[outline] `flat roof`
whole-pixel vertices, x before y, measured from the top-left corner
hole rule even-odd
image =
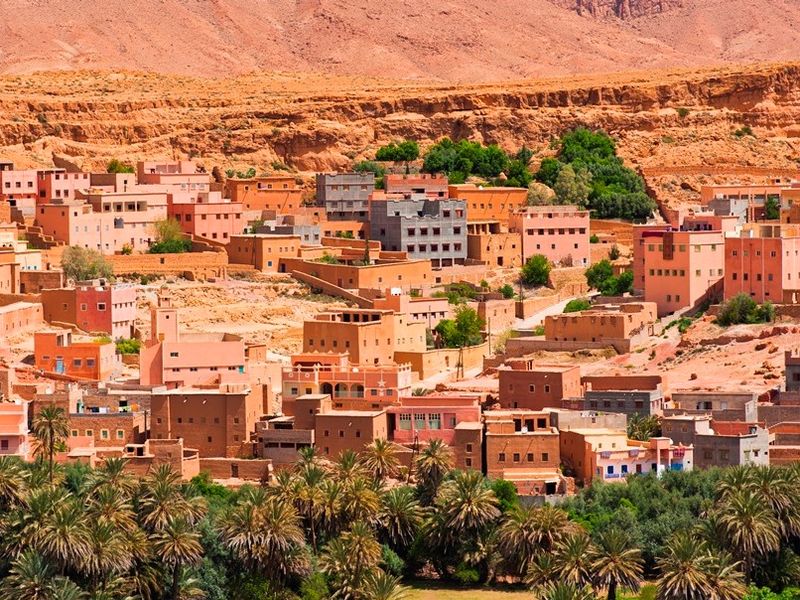
[[[37,305],[37,303],[26,302],[24,301],[20,301],[5,305],[0,307],[0,313],[12,312],[19,309],[32,307]]]
[[[364,410],[365,411],[353,410],[334,410],[330,412],[319,413],[315,416],[320,417],[328,417],[332,416],[339,417],[376,417],[385,413],[385,411],[377,410],[370,411]]]
[[[603,436],[618,435],[627,437],[627,432],[622,430],[614,430],[607,428],[574,428],[569,431],[580,435],[591,436]]]
[[[457,430],[461,429],[462,430],[479,430],[483,428],[483,424],[478,421],[467,421],[461,422],[456,424],[455,429]]]

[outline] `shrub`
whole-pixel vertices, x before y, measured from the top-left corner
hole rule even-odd
[[[545,330],[544,325],[538,325],[531,330],[531,335],[534,336],[542,336],[545,334]]]
[[[122,246],[121,253],[123,255],[132,255],[133,251],[133,247],[129,244],[125,244]]]
[[[420,152],[418,142],[407,140],[396,143],[391,143],[378,149],[376,153],[376,161],[402,162],[407,163],[418,159]]]
[[[155,238],[148,251],[152,254],[181,253],[189,252],[191,249],[191,241],[183,232],[179,223],[173,217],[154,222],[153,226]]]
[[[613,268],[609,260],[604,259],[591,266],[586,270],[585,275],[589,287],[595,289],[600,289],[604,282],[613,276]]]
[[[134,168],[130,165],[122,162],[117,159],[113,159],[108,162],[106,169],[107,173],[134,173]]]
[[[453,576],[455,580],[464,586],[471,586],[477,584],[480,580],[480,575],[478,570],[463,562],[458,564],[454,571]]]
[[[338,258],[326,252],[323,253],[323,254],[317,261],[322,263],[329,264],[341,264]]]
[[[499,288],[498,291],[506,299],[511,299],[515,297],[515,291],[513,287],[509,284],[505,284]]]
[[[443,320],[436,326],[435,330],[439,335],[444,346],[450,348],[456,348],[480,344],[483,340],[481,333],[484,327],[484,322],[479,316],[475,310],[465,305],[460,305],[454,311],[455,315],[454,319],[447,319]]]
[[[303,580],[300,587],[300,595],[302,600],[328,600],[332,596],[325,575],[317,570]]]
[[[676,110],[678,116],[682,119],[688,116],[690,112],[689,108],[683,107],[678,107]]]
[[[499,503],[498,507],[504,514],[508,512],[519,505],[519,499],[516,487],[512,482],[502,479],[491,480],[490,486],[496,497]]]
[[[727,326],[735,324],[750,324],[770,322],[775,319],[775,309],[771,302],[767,302],[759,306],[755,301],[746,294],[742,293],[730,299],[721,306],[720,311],[717,317],[717,323],[723,326]]]
[[[191,241],[188,239],[175,239],[166,241],[152,243],[147,252],[151,254],[161,254],[184,253],[191,251]]]
[[[746,125],[738,129],[733,132],[733,135],[738,138],[742,138],[748,136],[755,137],[754,133],[750,126]]]
[[[483,279],[482,279],[479,284],[479,287],[483,290],[488,290],[489,288],[489,284],[487,280]]]
[[[116,341],[116,347],[117,353],[125,355],[137,355],[140,353],[141,345],[141,341],[137,339],[121,339]]]
[[[619,259],[621,255],[621,253],[619,249],[616,245],[612,245],[610,249],[608,254],[609,260],[613,261]]]
[[[773,196],[769,196],[765,201],[764,210],[765,218],[769,220],[776,220],[780,218],[780,201],[778,197]]]
[[[337,231],[335,235],[335,237],[339,238],[348,239],[355,239],[355,237],[352,231]]]
[[[110,265],[99,252],[89,249],[83,248],[76,246],[70,246],[63,252],[61,265],[67,278],[77,281],[88,280],[98,278],[110,278],[112,275],[112,269]]]
[[[381,565],[386,572],[398,577],[403,575],[406,565],[402,558],[387,545],[382,545],[381,552]]]
[[[544,255],[534,255],[528,259],[521,269],[521,279],[524,284],[532,286],[543,286],[548,283],[551,266],[549,261]]]
[[[443,172],[448,175],[451,183],[462,183],[471,175],[481,176],[494,182],[501,173],[506,173],[507,179],[503,185],[527,188],[532,179],[526,160],[526,153],[519,151],[515,157],[508,156],[502,149],[495,145],[483,146],[479,143],[466,140],[455,142],[448,138],[443,138],[425,153],[422,171],[429,173]]]
[[[588,299],[584,298],[580,298],[578,299],[574,299],[569,301],[562,312],[566,313],[579,312],[591,308],[591,303]]]
[[[596,244],[600,242],[599,238],[596,234],[592,234],[589,239],[590,244]]]

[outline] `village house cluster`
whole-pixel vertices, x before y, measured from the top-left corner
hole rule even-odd
[[[320,173],[312,193],[289,175],[217,180],[192,161],[144,161],[131,173],[75,173],[63,169],[21,170],[0,162],[0,332],[4,340],[26,333],[33,341],[33,364],[11,364],[7,345],[0,377],[0,453],[31,458],[30,420],[45,405],[56,404],[68,414],[70,437],[58,460],[97,464],[109,457],[126,456],[131,471],[144,474],[156,464],[169,463],[187,479],[204,470],[218,480],[269,480],[275,470],[291,466],[301,448],[311,447],[332,460],[346,450],[360,451],[379,437],[393,442],[405,466],[431,440],[441,440],[453,449],[456,466],[513,482],[522,495],[567,495],[592,480],[623,481],[627,475],[744,464],[781,464],[797,460],[796,438],[800,429],[800,355],[785,354],[785,383],[766,396],[742,389],[709,392],[671,387],[663,374],[596,375],[583,372],[580,365],[548,364],[542,353],[610,348],[625,355],[664,329],[662,318],[745,293],[758,302],[800,303],[800,187],[787,183],[763,188],[720,186],[701,190],[702,210],[670,214],[670,222],[629,227],[631,259],[614,262],[615,272],[632,271],[634,294],[597,301],[584,311],[546,315],[537,333],[519,324],[565,298],[559,295],[509,298],[478,285],[489,269],[518,270],[531,256],[542,255],[560,272],[580,273],[605,256],[616,234],[593,234],[589,212],[574,206],[526,206],[527,189],[450,184],[444,175],[387,173],[379,190],[371,173]],[[249,344],[240,334],[186,332],[167,285],[159,289],[144,336],[136,325],[141,285],[104,280],[67,281],[60,267],[60,255],[71,245],[105,254],[115,274],[223,278],[231,271],[285,275],[347,302],[348,307],[325,310],[303,324],[301,351],[279,362],[267,346]],[[455,306],[435,291],[454,283],[471,287],[469,302],[484,323],[481,342],[454,348],[437,343],[435,326],[455,315]],[[186,254],[148,254],[156,222],[174,218],[192,246]],[[629,421],[658,416],[662,434],[641,442],[628,437]],[[493,383],[485,389],[430,391],[470,371]],[[115,341],[141,337],[138,357],[118,354]],[[491,346],[497,333],[522,327],[521,335],[507,339],[501,353]],[[586,285],[573,283],[566,297],[586,294]],[[779,218],[767,219],[766,206],[776,201]],[[125,376],[123,366],[137,366],[138,377]]]

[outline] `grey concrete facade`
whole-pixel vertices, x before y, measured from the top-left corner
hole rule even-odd
[[[375,188],[375,178],[373,173],[321,173],[316,175],[316,204],[325,208],[329,220],[344,220],[367,221],[369,217],[369,199]]]
[[[441,267],[464,263],[467,257],[466,202],[461,200],[441,199],[432,200],[422,196],[413,195],[402,199],[389,199],[372,201],[370,209],[370,239],[381,241],[383,251],[406,251],[411,259],[431,259],[433,267]]]
[[[694,443],[694,460],[696,468],[703,468],[745,465],[769,465],[769,432],[765,429],[753,425],[750,433],[745,435],[725,435],[703,434],[695,436]]]
[[[584,396],[584,409],[589,410],[598,410],[621,413],[630,416],[635,415],[646,416],[662,414],[663,410],[664,398],[661,390],[587,390]]]

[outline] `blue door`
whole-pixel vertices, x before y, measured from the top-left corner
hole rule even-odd
[[[56,360],[55,371],[56,373],[63,374],[64,372],[64,363],[62,358],[57,358]]]

